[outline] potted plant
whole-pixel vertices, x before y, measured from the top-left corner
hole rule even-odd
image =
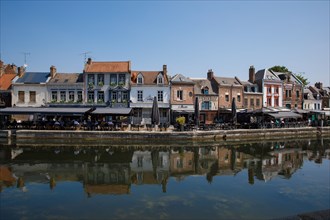
[[[101,82],[98,82],[98,86],[103,87],[104,84],[103,81],[99,81]]]
[[[93,88],[94,86],[93,82],[89,82],[88,85],[89,88]]]
[[[110,86],[114,87],[112,86],[116,86],[116,83],[115,82],[111,82],[110,85]]]
[[[185,119],[185,117],[181,116],[182,117],[177,117],[176,120],[177,124],[178,123],[180,130],[180,131],[184,131]]]

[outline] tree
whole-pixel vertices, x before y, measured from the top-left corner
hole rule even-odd
[[[307,86],[309,83],[308,79],[306,77],[305,78],[303,74],[305,73],[298,73],[294,75],[302,82],[304,86]]]
[[[280,66],[276,65],[278,66],[274,66],[268,69],[271,70],[275,72],[289,73],[293,73],[292,72],[288,70],[289,69],[284,66]],[[302,74],[304,73],[298,73],[294,75],[297,77],[295,78],[297,78],[302,82],[303,86],[307,86],[309,84],[308,79]]]
[[[285,73],[290,72],[292,71],[290,71],[284,66],[274,66],[268,69],[271,70],[275,72],[280,72]]]

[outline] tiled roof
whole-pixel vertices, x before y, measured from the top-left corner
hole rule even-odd
[[[23,76],[17,79],[16,83],[20,83],[31,84],[45,83],[50,75],[50,73],[48,72],[25,72]]]
[[[206,87],[209,89],[209,95],[217,95],[218,93],[218,89],[216,85],[207,79],[192,79],[195,84],[194,87],[195,94],[202,94],[202,92],[201,90]]]
[[[214,77],[214,78],[219,84],[220,85],[241,85],[239,81],[235,78],[229,77]]]
[[[97,62],[93,61],[89,64],[86,64],[85,67],[85,72],[105,72],[122,73],[126,73],[130,72],[130,61],[126,61],[110,62]]]
[[[55,77],[50,80],[49,83],[57,83],[61,84],[66,83],[68,84],[73,83],[82,83],[83,81],[83,74],[75,73],[56,73]]]
[[[176,75],[172,77],[171,82],[173,84],[194,84],[194,83],[191,79],[186,77],[181,74],[176,74]]]
[[[131,84],[133,84],[133,85],[137,83],[137,78],[139,74],[142,74],[143,76],[143,84],[146,85],[153,85],[157,84],[157,76],[160,74],[162,74],[164,78],[164,85],[168,85],[168,80],[166,74],[165,77],[163,71],[132,71],[131,74]]]
[[[9,90],[11,86],[11,81],[15,78],[16,74],[3,74],[0,78],[0,90]]]

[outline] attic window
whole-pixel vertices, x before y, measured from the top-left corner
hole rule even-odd
[[[162,75],[160,73],[157,78],[157,84],[164,84],[164,80]]]
[[[140,73],[137,78],[137,84],[143,84],[143,77]]]
[[[209,93],[209,88],[208,87],[204,87],[204,89],[203,87],[201,91],[202,93],[203,94],[208,95]]]
[[[64,83],[66,83],[70,80],[66,79],[65,78]]]

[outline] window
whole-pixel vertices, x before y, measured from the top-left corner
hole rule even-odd
[[[227,101],[228,103],[229,99],[229,95],[225,95],[225,101]]]
[[[123,91],[122,94],[123,103],[124,102],[128,102],[128,92],[127,91]]]
[[[210,88],[206,87],[201,90],[202,94],[206,94],[205,95],[209,94],[209,89]]]
[[[162,108],[158,110],[160,111],[160,117],[165,118],[167,117],[167,110]]]
[[[82,102],[83,97],[82,96],[82,91],[77,91],[77,102]]]
[[[69,101],[73,102],[75,98],[74,91],[69,91]]]
[[[142,75],[138,75],[137,80],[137,84],[143,84],[143,76]]]
[[[260,107],[260,99],[256,99],[256,106],[259,107]]]
[[[23,103],[25,102],[25,92],[23,91],[18,91],[18,102]]]
[[[119,74],[119,79],[118,84],[123,86],[124,84],[125,86],[125,74]]]
[[[183,99],[183,91],[181,90],[177,90],[177,100],[178,100],[182,101]]]
[[[277,87],[275,87],[275,94],[278,94],[279,92],[279,88]]]
[[[163,76],[162,75],[158,75],[157,80],[157,84],[163,84]]]
[[[270,106],[271,106],[271,98],[267,98],[267,105]]]
[[[143,92],[144,91],[140,90],[138,91],[137,92],[137,101],[139,102],[143,102]]]
[[[300,90],[297,90],[296,93],[296,97],[299,98],[299,94],[300,96],[299,91]]]
[[[256,90],[254,86],[251,87],[251,92],[255,92]]]
[[[111,93],[110,91],[110,95],[112,102],[117,102],[117,92],[116,91],[112,91]]]
[[[271,87],[267,87],[267,93],[271,93]]]
[[[99,86],[103,86],[104,84],[104,74],[98,74],[97,77],[97,81]]]
[[[237,102],[241,102],[241,96],[239,94],[237,97]]]
[[[35,103],[36,101],[36,92],[35,91],[31,91],[29,92],[30,98],[30,103]]]
[[[58,95],[57,91],[52,91],[51,95],[52,93],[52,101],[55,102],[58,100]]]
[[[250,106],[254,106],[254,99],[252,97],[250,100]]]
[[[206,101],[202,102],[202,104],[201,109],[204,110],[209,110],[211,106],[211,103],[209,101]]]
[[[89,74],[88,77],[88,84],[94,85],[94,75],[93,74]]]
[[[163,102],[163,91],[158,91],[158,95],[157,98],[158,96],[158,101],[161,102]]]
[[[115,74],[111,74],[110,77],[110,85],[113,86],[117,85],[117,75]]]
[[[104,92],[103,91],[99,91],[98,94],[98,100],[96,100],[100,103],[103,103],[104,101]]]
[[[94,101],[94,92],[92,91],[90,92],[88,92],[88,101],[89,103],[93,103]]]
[[[65,100],[66,102],[66,91],[60,91],[60,101],[64,102]]]
[[[321,109],[320,104],[319,102],[318,104],[318,110],[320,110]]]
[[[286,96],[287,98],[291,97],[291,90],[286,90]]]
[[[178,168],[183,168],[183,158],[178,158],[177,161],[177,165],[176,163],[177,167]]]
[[[246,97],[244,100],[244,106],[247,107],[248,105],[248,99]]]

